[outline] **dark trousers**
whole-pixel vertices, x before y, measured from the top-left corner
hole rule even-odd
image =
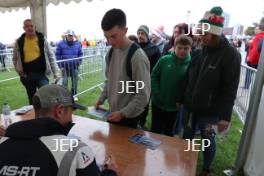
[[[175,132],[174,130],[175,135],[180,135],[184,126],[184,119],[186,111],[187,110],[183,107],[181,107],[177,114],[177,118],[175,126]]]
[[[154,104],[152,104],[152,121],[151,132],[159,133],[160,134],[164,134],[168,136],[174,136],[174,131],[177,114],[177,111],[173,111],[169,112],[170,111],[165,111],[161,109],[157,106]]]
[[[149,109],[149,104],[147,104],[147,105],[144,110],[144,111],[141,115],[140,120],[139,118],[139,123],[142,128],[144,128],[146,121]]]
[[[79,73],[78,69],[77,69],[71,68],[73,69],[63,69],[62,73],[63,85],[63,86],[67,88],[68,84],[68,77],[71,77],[71,91],[72,95],[76,95],[77,93],[78,76],[78,71]]]
[[[0,61],[2,65],[4,71],[6,69],[5,60],[5,56],[0,53]]]
[[[206,139],[210,141],[210,146],[205,148],[205,149],[203,152],[203,169],[206,170],[210,170],[211,165],[214,159],[216,152],[216,147],[215,136],[216,134],[214,128],[213,130],[213,125],[216,125],[218,122],[218,118],[210,117],[212,118],[208,117],[206,118],[207,120],[204,118],[196,116],[192,114],[185,118],[188,118],[188,122],[186,122],[187,125],[185,126],[184,131],[184,139],[191,139],[191,140],[195,137],[195,133],[197,128],[200,130],[202,139]],[[214,119],[215,120],[210,120],[210,119]]]
[[[29,103],[31,106],[32,102],[32,98],[36,92],[37,90],[37,88],[39,88],[45,85],[47,85],[49,84],[49,80],[48,79],[45,75],[46,74],[31,73],[29,74],[25,75],[27,76],[20,77],[20,80],[26,89],[28,97]]]

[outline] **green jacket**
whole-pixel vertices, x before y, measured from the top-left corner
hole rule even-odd
[[[151,76],[152,99],[152,103],[159,107],[160,108],[165,111],[177,111],[176,102],[180,102],[179,101],[182,95],[181,90],[181,83],[187,69],[189,63],[191,59],[190,55],[188,55],[181,61],[177,57],[174,52],[171,53],[162,57],[158,62],[153,69]]]

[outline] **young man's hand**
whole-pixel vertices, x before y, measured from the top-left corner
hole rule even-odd
[[[100,106],[101,105],[104,103],[98,100],[95,105],[95,107],[97,110]]]
[[[125,118],[123,114],[119,111],[117,111],[112,113],[110,114],[112,115],[108,116],[108,121],[113,122],[118,122],[124,118]]]

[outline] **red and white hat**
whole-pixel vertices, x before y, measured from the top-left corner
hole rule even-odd
[[[224,16],[222,16],[223,12],[223,9],[220,7],[214,7],[209,11],[207,11],[204,15],[204,17],[198,22],[202,23],[206,23],[210,25],[210,26],[207,32],[212,34],[220,36],[222,34],[224,23]]]

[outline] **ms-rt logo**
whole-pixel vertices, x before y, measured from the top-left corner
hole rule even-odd
[[[183,151],[205,151],[205,149],[209,147],[211,145],[211,141],[208,139],[186,139],[187,143],[188,141],[188,145],[187,148]]]
[[[35,176],[40,169],[40,167],[36,167],[24,166],[23,167],[15,166],[9,165],[11,166],[5,165],[1,168],[0,169],[0,175],[3,176]]]

